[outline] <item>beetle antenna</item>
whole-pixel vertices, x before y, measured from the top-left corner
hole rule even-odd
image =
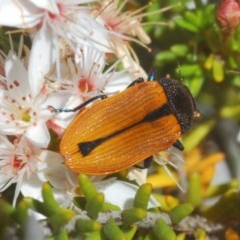
[[[74,112],[79,110],[83,108],[92,102],[99,98],[102,99],[104,99],[108,97],[104,94],[100,95],[98,95],[89,99],[83,103],[76,107],[72,109],[56,108],[55,108],[52,106],[48,106],[48,109],[52,112],[58,113],[63,112]]]

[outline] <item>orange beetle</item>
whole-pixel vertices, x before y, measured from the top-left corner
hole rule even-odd
[[[98,96],[73,109],[54,109],[55,112],[66,112],[79,110],[97,98],[106,98],[81,111],[68,127],[63,136],[60,145],[60,152],[64,156],[66,165],[73,171],[93,175],[101,175],[113,173],[126,169],[140,162],[161,151],[165,150],[172,145],[183,151],[181,143],[177,140],[191,127],[196,111],[196,107],[195,102],[190,92],[181,82],[167,78],[162,78],[158,81],[154,81],[156,73],[152,72],[149,76],[148,82],[140,78],[136,80],[125,90],[113,96],[107,98],[103,95]]]

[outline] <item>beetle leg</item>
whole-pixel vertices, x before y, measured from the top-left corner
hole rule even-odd
[[[149,157],[144,160],[143,167],[145,168],[149,168],[153,160],[153,156],[151,156]]]
[[[178,139],[177,141],[173,143],[173,146],[179,150],[182,151],[184,150],[184,146],[182,144]]]
[[[129,84],[127,88],[128,88],[137,84],[144,82],[144,79],[140,77],[139,78],[133,81],[133,82]]]
[[[151,156],[147,158],[143,161],[143,166],[138,165],[134,165],[136,168],[143,169],[149,168],[153,160],[153,156]]]
[[[76,107],[72,109],[63,109],[61,108],[57,109],[51,106],[48,106],[49,110],[52,112],[57,112],[55,113],[64,112],[74,112],[79,110],[86,106],[90,103],[94,101],[99,98],[104,99],[108,97],[104,94],[100,95],[98,95],[89,99],[83,103]]]

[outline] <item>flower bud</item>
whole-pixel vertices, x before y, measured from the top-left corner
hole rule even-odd
[[[240,3],[234,0],[223,0],[221,4],[219,6],[217,12],[217,20],[220,27],[222,31],[223,32],[231,34],[231,33],[235,32],[236,28],[239,26],[240,22]]]

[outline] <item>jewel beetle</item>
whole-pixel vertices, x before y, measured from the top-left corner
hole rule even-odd
[[[127,88],[123,91],[107,98],[105,95],[100,95],[90,99],[81,105],[73,109],[54,109],[55,112],[64,112],[75,111],[83,109],[70,124],[66,130],[60,142],[60,152],[63,156],[65,160],[65,164],[74,172],[79,172],[91,175],[103,175],[117,172],[135,165],[157,153],[173,146],[183,151],[183,146],[178,139],[190,128],[197,113],[195,101],[188,88],[178,81],[170,78],[161,78],[155,81],[156,75],[153,70],[149,75],[147,82],[140,78],[136,80]],[[85,107],[91,102],[98,98],[102,98],[102,100],[94,102],[91,106]]]

